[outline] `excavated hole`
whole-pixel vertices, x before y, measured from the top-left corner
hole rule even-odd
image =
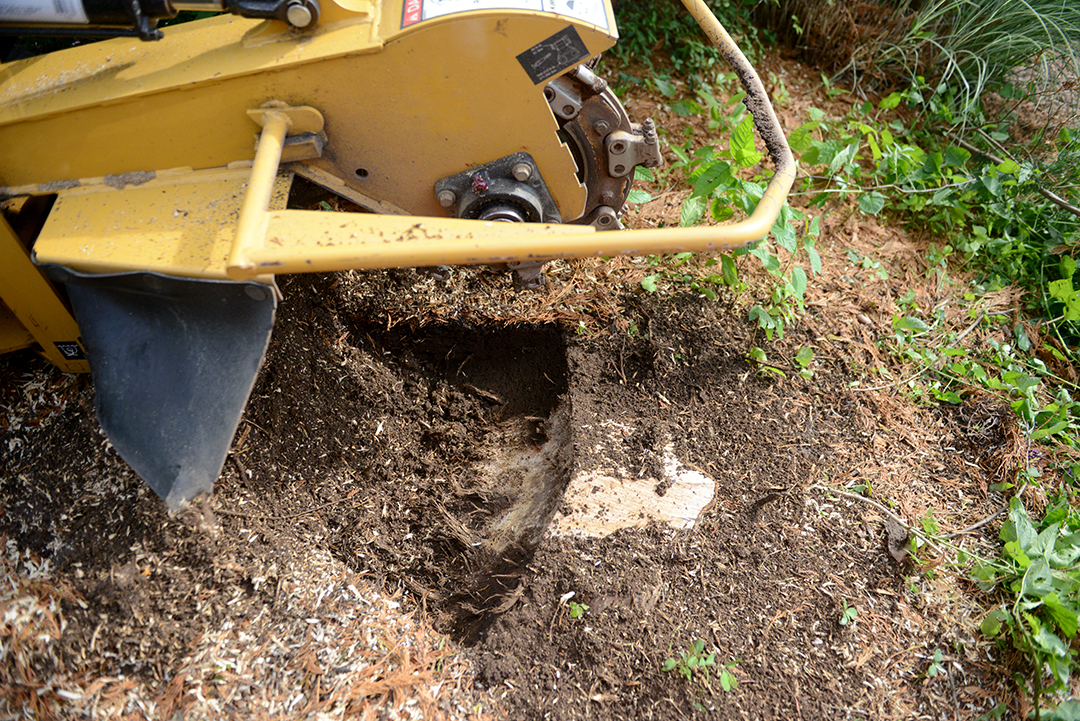
[[[353,329],[352,335],[381,347],[394,348],[394,362],[428,395],[418,419],[423,431],[416,446],[425,470],[417,480],[423,516],[411,538],[400,540],[396,552],[412,560],[410,591],[428,596],[440,610],[442,626],[466,643],[473,643],[492,618],[513,606],[524,590],[523,570],[551,523],[570,477],[573,451],[565,342],[555,327],[539,326],[479,331],[451,324],[397,333],[386,333],[371,327]],[[428,544],[423,550],[411,547],[413,543]],[[358,549],[358,539],[345,548]],[[357,555],[345,553],[346,563]]]

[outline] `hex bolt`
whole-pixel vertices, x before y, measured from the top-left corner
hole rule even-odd
[[[609,205],[613,203],[615,199],[615,195],[613,191],[608,190],[601,193],[601,199],[603,203]]]
[[[519,162],[512,167],[512,174],[515,179],[520,182],[526,182],[532,175],[532,167],[527,163],[523,162]]]
[[[610,129],[610,125],[607,121],[603,120],[599,120],[594,123],[594,128],[598,134],[606,134]]]
[[[445,208],[449,208],[453,206],[457,200],[457,196],[452,190],[444,189],[438,193],[437,197],[441,206]]]

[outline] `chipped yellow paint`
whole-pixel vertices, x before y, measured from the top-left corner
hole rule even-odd
[[[61,192],[35,245],[38,262],[57,263],[87,273],[109,273],[142,270],[199,278],[226,278],[227,259],[233,240],[237,220],[250,173],[249,167],[166,173],[143,184],[119,189],[105,185],[78,188]],[[289,173],[276,177],[269,207],[276,209],[285,208],[291,181]]]

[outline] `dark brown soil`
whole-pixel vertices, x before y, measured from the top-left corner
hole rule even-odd
[[[876,656],[873,628],[838,623],[845,602],[888,615],[906,613],[904,570],[889,555],[884,530],[857,522],[862,510],[806,489],[829,463],[836,434],[855,435],[861,402],[842,389],[842,375],[821,370],[814,383],[758,377],[744,359],[754,331],[722,304],[687,295],[660,301],[641,295],[627,298],[621,320],[632,332],[581,333],[551,324],[426,321],[417,289],[435,284],[410,270],[288,279],[270,352],[211,504],[176,521],[113,453],[95,425],[88,380],[59,376],[25,354],[2,358],[4,405],[21,420],[4,427],[0,530],[21,553],[47,559],[70,589],[62,607],[67,629],[36,661],[41,678],[65,664],[139,679],[162,692],[177,680],[178,660],[227,620],[267,608],[271,625],[291,620],[274,611],[281,567],[315,548],[327,552],[447,632],[476,666],[476,683],[508,718],[600,719],[680,718],[711,711],[719,718],[878,718],[887,711],[888,660]],[[660,449],[668,443],[683,462],[715,479],[716,498],[691,531],[658,524],[592,539],[552,534],[548,526],[573,510],[560,496],[575,469],[601,461],[655,477]],[[529,506],[529,521],[506,530],[506,513],[522,502],[521,473],[492,474],[493,461],[513,447],[539,459],[548,495]],[[714,659],[709,682],[660,670],[699,638]],[[614,421],[628,428],[622,448],[597,460],[602,423]],[[460,269],[465,286],[480,294],[507,281],[487,273]],[[727,665],[739,686],[724,693],[718,678]],[[581,618],[571,618],[569,599],[589,607]],[[29,702],[12,687],[7,708]]]

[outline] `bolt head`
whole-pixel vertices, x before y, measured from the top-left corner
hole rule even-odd
[[[313,20],[313,15],[309,7],[299,2],[291,4],[287,9],[286,15],[290,24],[298,28],[304,28],[310,25]]]
[[[594,125],[595,130],[600,134],[606,134],[610,129],[610,125],[607,121],[603,120],[598,120]]]
[[[449,208],[453,206],[457,199],[456,194],[451,190],[445,189],[439,192],[437,197],[440,204],[445,208]]]
[[[515,179],[520,182],[526,182],[532,175],[532,167],[527,163],[521,162],[514,165],[512,169],[512,174]]]

